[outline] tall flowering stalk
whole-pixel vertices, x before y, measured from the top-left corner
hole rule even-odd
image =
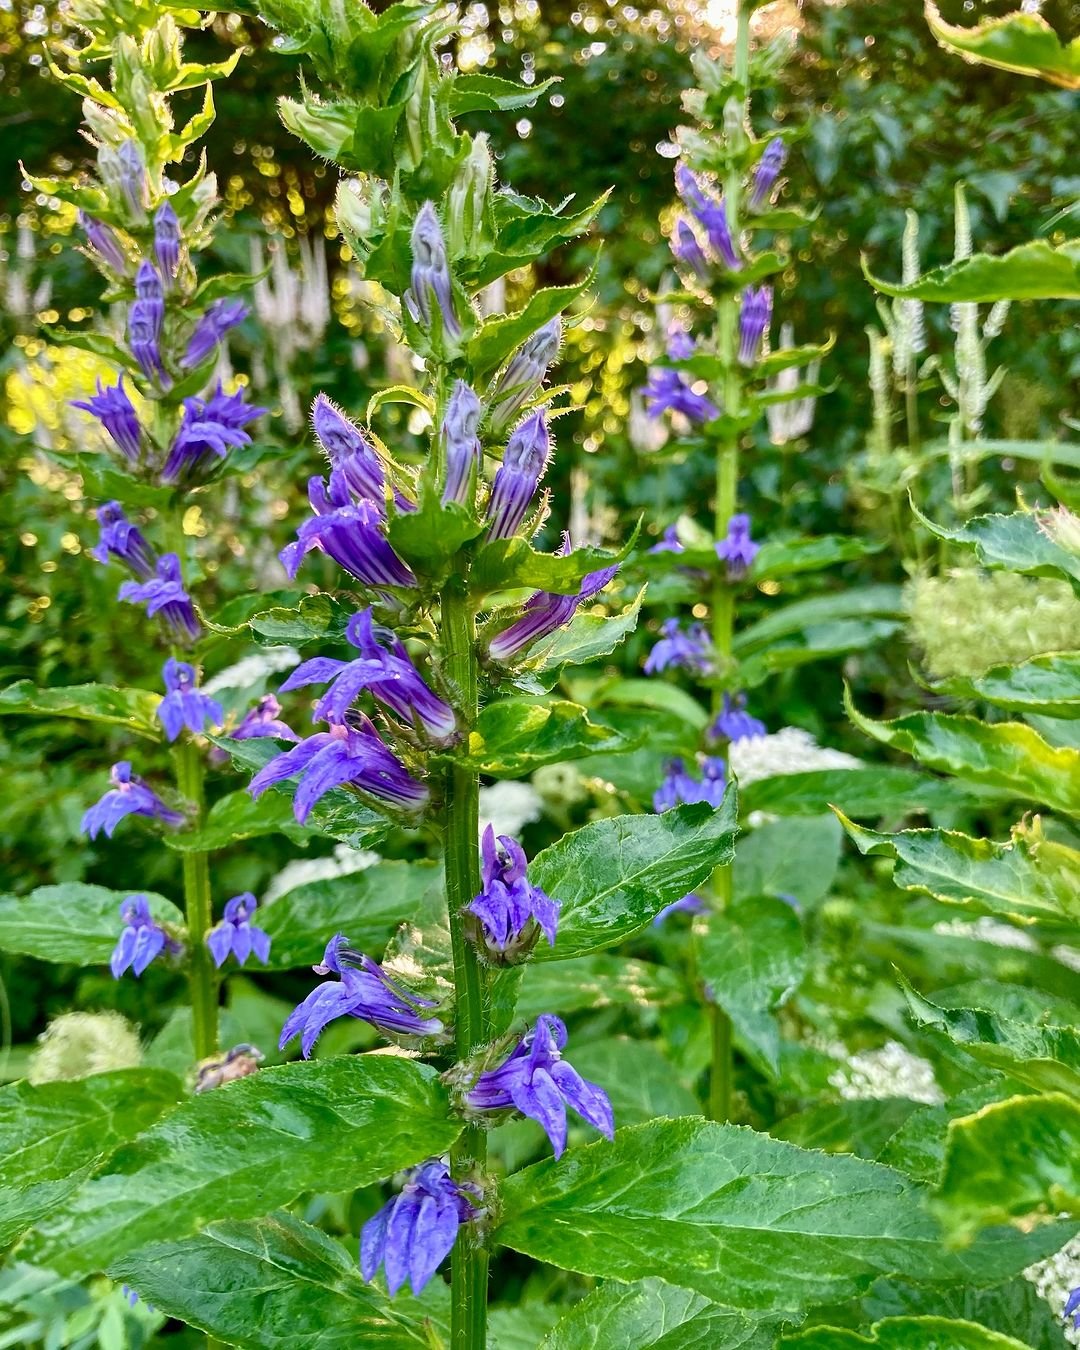
[[[83,96],[87,135],[96,152],[97,174],[65,180],[32,179],[37,188],[76,206],[82,245],[125,313],[124,337],[118,342],[82,332],[65,334],[65,340],[111,358],[117,368],[76,404],[106,444],[121,498],[97,506],[100,540],[89,556],[127,579],[119,582],[116,600],[144,608],[148,626],[165,654],[158,721],[174,752],[175,789],[144,782],[127,760],[112,767],[111,787],[85,814],[83,827],[91,836],[112,834],[130,814],[150,817],[163,829],[200,828],[205,816],[203,733],[222,724],[222,707],[199,691],[199,646],[203,633],[192,590],[183,525],[187,492],[219,475],[232,452],[252,442],[251,426],[265,410],[248,403],[243,388],[227,392],[213,374],[219,345],[248,312],[234,294],[248,279],[226,276],[199,284],[194,255],[210,241],[210,215],[217,201],[216,180],[203,161],[183,183],[172,175],[214,117],[210,82],[231,72],[238,54],[215,66],[185,64],[181,32],[174,18],[137,5],[121,15],[90,0],[81,0],[70,9],[85,41],[63,49],[70,68],[52,67],[57,80]],[[183,953],[190,983],[195,1055],[202,1060],[218,1050],[218,983],[211,937],[213,915],[208,854],[196,849],[184,851],[182,864],[186,930],[184,943],[153,920],[144,897],[132,897],[121,906],[113,974],[130,969],[138,976],[156,956]],[[206,86],[203,111],[177,131],[169,102],[175,90]],[[128,514],[148,491],[161,505],[157,540]],[[109,80],[87,77],[102,61],[109,63]],[[245,931],[239,950],[250,950]]]

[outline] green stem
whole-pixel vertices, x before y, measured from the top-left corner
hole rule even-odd
[[[456,994],[456,1051],[461,1060],[477,1051],[487,1040],[483,971],[464,932],[462,909],[480,890],[479,848],[479,775],[458,765],[448,769],[445,781],[445,879]],[[451,1350],[483,1350],[486,1340],[488,1253],[468,1228],[460,1234],[451,1258]],[[472,723],[477,713],[477,678],[474,613],[470,605],[466,576],[458,573],[449,580],[441,593],[441,626],[447,675],[457,690],[460,709],[468,725]],[[467,1126],[451,1151],[451,1171],[456,1178],[477,1181],[486,1163],[486,1131],[476,1126]]]
[[[183,853],[183,881],[189,950],[188,963],[195,1057],[200,1060],[216,1053],[219,1047],[218,1028],[218,979],[204,938],[212,925],[212,905],[208,854],[200,851]],[[195,807],[195,829],[201,828],[205,812],[204,777],[203,759],[199,747],[187,736],[174,751],[179,790],[184,798]]]

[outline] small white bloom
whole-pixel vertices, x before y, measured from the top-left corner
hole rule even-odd
[[[730,769],[742,787],[768,777],[829,769],[852,769],[862,767],[862,761],[843,752],[819,746],[810,733],[799,727],[785,727],[778,732],[762,736],[740,738],[729,746]]]
[[[298,859],[289,863],[271,879],[262,896],[261,903],[266,904],[301,886],[320,881],[337,879],[366,869],[381,861],[380,855],[369,850],[355,850],[344,844],[338,844],[331,855],[310,859]]]
[[[1080,1286],[1080,1238],[1074,1238],[1052,1256],[1023,1270],[1024,1277],[1033,1283],[1038,1293],[1046,1300],[1055,1316],[1061,1318],[1065,1304],[1072,1290]],[[1080,1330],[1075,1329],[1071,1319],[1062,1327],[1065,1338],[1071,1345],[1080,1346]]]
[[[534,787],[528,783],[513,781],[505,781],[480,789],[479,815],[481,836],[489,823],[493,826],[495,833],[517,837],[524,826],[539,819],[543,811],[542,799]]]
[[[255,685],[271,675],[291,669],[300,662],[300,653],[292,647],[284,646],[268,648],[244,658],[215,675],[202,686],[203,692],[211,694],[224,690],[243,690]]]
[[[983,916],[972,922],[958,918],[937,922],[932,930],[939,935],[962,937],[987,943],[995,946],[1030,951],[1038,951],[1038,944],[1027,934],[1008,923],[1003,923],[987,916]]]
[[[890,1040],[878,1049],[861,1051],[848,1057],[847,1066],[836,1071],[829,1078],[830,1085],[836,1088],[842,1098],[849,1100],[899,1097],[934,1105],[944,1102],[944,1095],[937,1083],[932,1065],[926,1060],[914,1054],[898,1042]]]

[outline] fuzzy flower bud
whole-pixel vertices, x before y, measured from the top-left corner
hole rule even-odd
[[[771,286],[763,285],[759,287],[750,287],[743,293],[740,310],[738,360],[743,366],[752,367],[759,360],[763,338],[767,332],[771,318],[773,295]]]
[[[99,156],[99,168],[103,182],[113,195],[120,199],[134,224],[143,224],[146,219],[147,177],[141,151],[135,140],[128,138],[117,148],[107,145],[102,147]]]
[[[457,380],[448,403],[442,426],[442,434],[445,465],[445,480],[442,496],[443,503],[452,501],[469,506],[473,501],[476,480],[482,461],[482,451],[477,432],[483,407],[473,389],[462,380]]]
[[[108,226],[80,210],[78,214],[78,222],[84,231],[89,245],[102,261],[116,272],[123,274],[127,271],[128,260],[116,235]]]
[[[27,1077],[31,1084],[74,1080],[114,1070],[138,1067],[143,1057],[138,1034],[125,1017],[114,1011],[90,1012],[77,1011],[62,1014],[51,1020],[31,1055]]]
[[[487,510],[489,540],[509,538],[517,533],[530,509],[538,486],[549,461],[550,441],[547,425],[542,411],[537,411],[525,418],[514,430],[507,444],[502,463],[495,478]]]
[[[522,344],[498,379],[492,392],[488,423],[493,436],[501,435],[525,405],[538,391],[550,367],[557,358],[561,342],[562,330],[560,319],[556,317],[543,326]]]
[[[430,332],[437,311],[439,313],[442,332],[453,342],[461,336],[461,326],[455,311],[453,291],[445,241],[434,205],[429,201],[422,206],[416,217],[411,238],[413,259],[410,288],[404,298],[413,319]]]
[[[448,243],[451,256],[458,257],[462,255],[478,256],[483,248],[487,233],[485,228],[494,173],[494,166],[487,135],[481,132],[473,137],[469,153],[460,166],[449,191],[447,206]]]
[[[766,204],[787,157],[787,152],[782,138],[776,137],[769,142],[758,163],[748,200],[748,206],[751,211],[758,211]]]
[[[154,251],[158,266],[168,285],[176,273],[179,263],[181,236],[179,220],[170,202],[165,200],[154,215]]]

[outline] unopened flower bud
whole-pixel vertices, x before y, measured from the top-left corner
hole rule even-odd
[[[141,224],[146,220],[147,177],[141,151],[136,141],[128,138],[117,149],[110,146],[103,147],[99,155],[99,167],[104,183],[111,193],[118,196],[134,223]]]
[[[773,295],[771,286],[763,285],[759,287],[750,287],[743,293],[739,319],[739,342],[738,359],[741,364],[749,367],[755,365],[759,359],[763,339],[768,329],[771,317]]]
[[[440,317],[442,331],[453,341],[461,336],[461,326],[455,311],[451,279],[444,237],[434,205],[429,201],[422,206],[416,218],[411,237],[413,258],[410,290],[406,293],[405,300],[414,320],[430,331],[437,310]]]
[[[771,140],[763,153],[756,170],[748,200],[749,210],[758,211],[767,202],[786,159],[787,152],[782,138],[776,137]]]
[[[496,475],[487,509],[489,540],[509,538],[517,532],[531,507],[539,482],[546,468],[550,453],[550,440],[543,413],[538,411],[527,417],[513,432],[504,452],[503,462]]]
[[[455,257],[465,254],[475,256],[480,254],[486,239],[485,223],[489,206],[494,170],[487,134],[480,133],[474,136],[469,154],[460,166],[449,191],[447,207],[447,231],[450,254]]]
[[[530,336],[514,355],[498,380],[492,393],[489,426],[493,435],[500,435],[539,389],[548,370],[558,355],[562,332],[560,319],[556,317]]]
[[[457,380],[449,400],[442,426],[443,445],[445,462],[445,479],[442,497],[443,502],[454,501],[467,506],[472,502],[476,478],[482,459],[481,445],[477,434],[482,408],[480,401],[472,388],[465,381]]]
[[[179,264],[181,235],[179,221],[170,202],[165,200],[154,215],[154,243],[155,257],[167,285],[175,275]]]
[[[371,236],[384,226],[386,218],[383,190],[376,180],[357,177],[341,182],[335,195],[335,218],[345,240],[359,261],[364,262],[372,251]]]
[[[78,222],[85,232],[88,243],[101,260],[115,271],[122,274],[127,271],[127,259],[116,235],[108,226],[80,210],[78,214]]]

